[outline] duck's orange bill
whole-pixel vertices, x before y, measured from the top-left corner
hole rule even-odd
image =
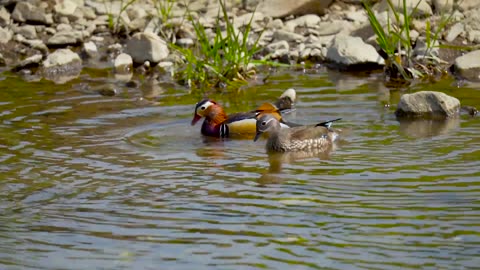
[[[193,120],[192,118],[191,124],[192,126],[196,124],[202,117],[197,114],[195,114]]]

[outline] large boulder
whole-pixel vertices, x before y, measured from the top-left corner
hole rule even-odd
[[[135,63],[139,64],[143,64],[145,61],[149,61],[153,63],[157,63],[166,58],[169,54],[169,50],[167,44],[158,36],[152,33],[146,32],[141,32],[135,34],[128,40],[126,48],[126,53],[130,55]]]
[[[357,65],[364,64],[371,64],[384,65],[384,60],[378,53],[372,45],[366,43],[359,37],[355,37],[343,35],[337,35],[332,41],[326,55],[327,60],[331,61],[335,63],[347,66]]]
[[[455,73],[468,80],[475,81],[480,81],[480,50],[476,50],[465,54],[455,59],[454,65],[454,69]]]
[[[420,117],[438,119],[443,119],[459,115],[460,111],[460,102],[458,99],[443,93],[434,91],[422,91],[411,94],[404,94],[401,98],[395,113],[398,118],[418,118]]]
[[[53,18],[52,14],[47,14],[43,8],[33,5],[27,2],[21,2],[17,3],[11,17],[18,22],[29,22],[42,24],[49,25],[53,24]]]
[[[332,0],[271,0],[263,0],[259,5],[257,10],[262,13],[266,16],[277,18],[278,17],[285,17],[293,15],[295,16],[309,14],[317,14],[322,15],[325,13],[325,9],[329,6]]]

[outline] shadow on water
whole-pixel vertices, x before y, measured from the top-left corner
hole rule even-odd
[[[0,87],[0,269],[159,269],[282,269],[477,269],[480,262],[480,234],[477,229],[480,219],[480,124],[477,117],[461,117],[445,121],[397,121],[393,113],[402,93],[436,88],[460,99],[463,105],[480,107],[480,90],[468,85],[458,87],[451,81],[414,85],[404,89],[389,89],[376,76],[358,77],[327,70],[309,74],[287,71],[273,74],[265,84],[252,84],[233,94],[211,94],[213,98],[231,112],[252,110],[265,101],[275,100],[286,88],[297,88],[298,100],[295,111],[285,116],[288,121],[307,124],[342,117],[334,126],[349,131],[332,151],[322,153],[308,152],[267,155],[264,141],[211,139],[200,136],[200,125],[190,126],[194,105],[201,97],[184,89],[151,81],[128,86],[109,77],[87,74],[64,85],[43,81],[27,83],[12,75],[4,75]],[[113,95],[101,96],[95,85],[114,84],[116,90]]]

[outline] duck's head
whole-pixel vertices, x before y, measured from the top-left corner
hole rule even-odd
[[[280,129],[280,123],[273,115],[269,114],[264,114],[257,118],[256,127],[256,134],[254,140],[255,142],[260,137],[262,133],[274,131]]]
[[[196,104],[194,114],[194,116],[191,122],[191,124],[192,126],[196,124],[202,117],[207,117],[209,114],[213,106],[217,105],[218,104],[214,101],[209,99],[204,99]]]

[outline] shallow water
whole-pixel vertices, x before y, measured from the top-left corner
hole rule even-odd
[[[212,95],[231,112],[251,109],[265,101],[272,101],[287,88],[295,87],[298,95],[297,110],[285,118],[294,122],[311,123],[339,117],[344,119],[334,125],[347,133],[335,150],[327,155],[310,157],[268,156],[264,149],[264,141],[254,142],[247,140],[214,140],[200,137],[200,125],[190,126],[194,104],[202,97],[170,85],[154,85],[129,88],[109,77],[86,75],[65,85],[56,85],[47,81],[29,82],[8,74],[1,77],[0,90],[0,269],[429,269],[478,269],[480,262],[480,120],[465,115],[447,122],[417,122],[399,123],[392,114],[403,92],[434,89],[458,97],[464,105],[479,106],[480,90],[468,86],[456,87],[454,80],[432,84],[418,84],[407,89],[386,89],[378,76],[358,77],[326,71],[309,74],[287,71],[273,74],[267,83],[249,86],[233,95]],[[84,86],[106,82],[114,83],[118,93],[115,97],[102,96]]]

